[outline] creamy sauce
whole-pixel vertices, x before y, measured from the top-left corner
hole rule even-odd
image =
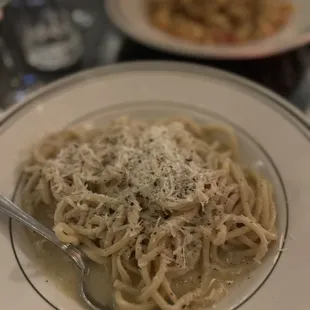
[[[69,297],[80,302],[81,305],[86,308],[85,304],[80,295],[79,286],[81,274],[78,268],[72,260],[58,248],[35,233],[31,232],[27,230],[31,245],[34,247],[38,263],[42,268],[47,277],[63,292]],[[91,263],[91,271],[85,278],[87,289],[95,300],[96,301],[103,305],[112,305],[112,285],[110,277],[103,266],[95,263]],[[45,208],[38,208],[33,216],[39,221],[47,227],[52,227],[52,219],[48,216]]]
[[[79,301],[82,307],[88,309],[85,304],[80,295],[79,286],[81,273],[75,264],[58,248],[35,233],[27,231],[30,241],[35,251],[38,263],[42,268],[47,277],[63,292],[71,299]],[[103,266],[96,263],[91,263],[91,271],[85,279],[87,288],[94,300],[103,305],[113,306],[113,293],[112,282],[108,273]],[[178,297],[193,289],[199,280],[200,270],[196,269],[175,281],[172,280],[172,288]],[[222,272],[212,271],[212,278],[217,279],[211,282],[213,287],[220,286],[223,288],[223,294],[226,295],[228,291],[231,291],[231,283],[235,287],[245,276],[252,268],[245,270],[239,275],[223,277]],[[52,209],[41,208],[37,208],[33,216],[39,221],[47,227],[51,228],[53,226],[52,215]]]
[[[102,305],[113,305],[113,300],[112,295],[113,297],[112,281],[108,272],[103,266],[96,263],[90,263],[91,268],[89,274],[85,278],[85,286],[90,294],[94,300]]]
[[[50,242],[33,232],[27,230],[30,242],[35,251],[38,263],[42,268],[47,277],[64,293],[70,298],[79,302],[83,308],[88,309],[80,295],[79,287],[81,274],[78,268],[72,260],[58,248]],[[114,306],[113,301],[113,291],[111,278],[103,266],[93,262],[91,265],[91,271],[86,278],[86,285],[88,290],[95,301],[102,305]],[[244,268],[240,274],[236,275],[224,275],[220,272],[215,270],[209,275],[215,280],[211,282],[212,287],[222,287],[224,296],[231,291],[232,288],[239,284],[254,267],[249,265],[248,268]],[[198,268],[177,279],[177,281],[172,280],[172,289],[179,298],[184,294],[194,289],[200,277],[201,273]],[[47,227],[52,228],[53,224],[53,210],[44,206],[37,208],[33,215],[36,219]],[[125,294],[129,301],[131,298]],[[206,303],[205,307],[211,306]]]

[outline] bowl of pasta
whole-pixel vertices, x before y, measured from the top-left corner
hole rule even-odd
[[[307,13],[310,9],[310,4],[304,0],[213,0],[209,1],[199,0],[135,0],[130,2],[123,0],[112,1],[108,0],[105,4],[105,8],[110,19],[117,27],[130,37],[140,43],[156,49],[186,56],[204,58],[236,59],[257,58],[269,56],[291,50],[307,44],[310,40],[310,24],[307,17]]]
[[[184,64],[164,62],[142,63],[118,65],[87,71],[55,83],[34,94],[2,120],[0,140],[3,162],[1,168],[0,191],[54,232],[59,241],[79,248],[95,265],[95,275],[89,287],[103,306],[123,310],[161,309],[165,310],[202,309],[234,310],[285,308],[287,304],[298,302],[305,308],[309,300],[307,290],[298,289],[294,284],[298,280],[302,287],[308,287],[307,250],[304,245],[310,232],[307,223],[310,172],[307,163],[310,152],[305,120],[281,98],[246,80],[217,70]],[[78,293],[79,274],[70,260],[52,244],[13,221],[0,216],[0,243],[4,250],[0,267],[1,298],[6,308],[53,309],[83,309],[84,305]],[[305,255],[297,257],[296,252],[304,250]],[[293,279],[289,282],[285,281],[288,275]],[[294,271],[286,268],[295,265]],[[273,126],[273,135],[268,134]]]

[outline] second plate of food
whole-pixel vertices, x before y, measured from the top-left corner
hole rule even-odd
[[[188,1],[180,0],[135,0],[131,1],[121,0],[105,0],[105,9],[112,22],[125,33],[137,41],[145,45],[168,52],[189,56],[205,58],[206,57],[230,59],[258,58],[273,55],[306,45],[310,40],[310,25],[307,13],[310,9],[310,3],[306,0],[260,0],[238,1],[214,0],[208,1],[192,0]]]
[[[4,119],[1,124],[0,144],[2,157],[0,191],[54,231],[59,239],[79,247],[98,265],[98,276],[90,286],[103,304],[111,302],[119,309],[195,309],[212,307],[219,310],[278,309],[291,310],[297,302],[302,310],[309,305],[308,288],[310,284],[309,264],[310,252],[306,246],[310,232],[309,219],[310,145],[307,121],[278,96],[260,87],[235,76],[212,69],[176,63],[156,62],[117,65],[85,72],[56,83],[40,91]],[[3,250],[0,268],[1,301],[5,308],[54,309],[84,309],[78,293],[78,273],[71,262],[48,242],[29,232],[19,225],[0,216],[0,245]]]

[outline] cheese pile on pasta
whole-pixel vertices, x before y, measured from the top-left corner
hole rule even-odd
[[[26,208],[48,208],[53,210],[55,235],[62,241],[79,247],[93,260],[107,266],[113,280],[115,304],[121,309],[168,309],[199,308],[213,305],[225,295],[230,284],[252,264],[258,263],[265,257],[270,243],[277,238],[275,225],[276,213],[271,184],[256,173],[241,166],[238,160],[238,147],[235,135],[230,129],[215,125],[199,125],[185,119],[178,119],[152,123],[122,118],[113,122],[105,128],[92,130],[79,129],[63,131],[44,138],[34,149],[32,157],[25,167],[27,182],[24,189],[23,203]]]

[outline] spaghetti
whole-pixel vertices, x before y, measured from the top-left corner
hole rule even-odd
[[[31,213],[36,208],[45,208],[53,214],[55,235],[62,241],[78,246],[93,260],[106,266],[110,272],[113,282],[115,302],[119,309],[129,310],[133,309],[150,310],[158,307],[164,310],[179,310],[187,307],[192,309],[215,305],[226,293],[229,285],[250,266],[261,262],[268,250],[269,244],[277,238],[275,223],[276,213],[271,184],[257,173],[242,166],[239,161],[237,140],[233,131],[218,125],[199,125],[185,119],[179,119],[150,123],[122,118],[103,129],[89,130],[80,129],[63,131],[45,138],[34,148],[32,156],[25,167],[27,179],[23,195],[23,204]]]

